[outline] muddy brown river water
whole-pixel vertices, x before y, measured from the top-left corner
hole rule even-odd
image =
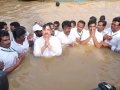
[[[98,49],[94,47],[86,46],[79,46],[77,47],[64,49],[63,53],[64,54],[58,57],[48,58],[39,57],[39,58],[33,56],[31,51],[30,53],[30,50],[26,55],[26,57],[23,63],[13,72],[8,76],[10,86],[10,90],[90,90],[98,86],[97,85],[97,84],[103,81],[109,82],[117,87],[117,90],[120,90],[120,54],[118,53],[113,52],[106,48]],[[4,21],[8,23],[8,24],[13,21],[17,21],[21,23],[21,25],[25,26],[30,33],[32,32],[32,26],[35,21],[42,22],[40,23],[45,23],[49,21],[59,20],[61,22],[64,20],[73,20],[71,19],[78,21],[79,19],[83,19],[87,22],[90,16],[94,15],[98,18],[99,16],[104,14],[105,15],[108,22],[108,24],[110,24],[113,17],[118,16],[120,15],[120,1],[118,0],[112,0],[90,1],[82,3],[74,3],[76,2],[68,3],[62,2],[60,6],[61,7],[55,7],[55,3],[53,2],[41,2],[37,1],[25,2],[14,0],[0,0],[0,21]]]

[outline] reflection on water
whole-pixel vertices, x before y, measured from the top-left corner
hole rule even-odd
[[[108,49],[99,49],[92,47],[85,47],[82,46],[74,48],[69,48],[65,49],[62,56],[51,58],[41,58],[43,57],[38,58],[34,57],[31,53],[27,53],[25,60],[20,67],[15,70],[11,75],[9,75],[10,90],[91,90],[91,89],[96,87],[99,82],[104,81],[110,82],[118,87],[120,87],[120,74],[119,70],[120,66],[120,54],[119,54],[112,52]],[[100,1],[99,0],[99,4],[96,2],[88,2],[80,4],[81,3],[61,3],[61,7],[55,7],[55,3],[44,3],[35,1],[27,2],[23,2],[16,0],[0,0],[0,21],[4,21],[8,23],[8,24],[13,21],[17,21],[21,23],[22,25],[26,27],[29,32],[32,32],[31,28],[32,28],[33,23],[36,21],[40,21],[44,23],[49,21],[53,21],[58,20],[61,22],[64,20],[70,20],[72,19],[78,21],[79,19],[83,19],[87,22],[89,17],[93,15],[94,15],[98,18],[100,15],[104,14],[107,18],[108,23],[111,23],[112,18],[119,15],[120,13],[120,1],[118,0],[117,0],[113,2],[108,2],[104,0]],[[113,7],[115,8],[113,11]]]

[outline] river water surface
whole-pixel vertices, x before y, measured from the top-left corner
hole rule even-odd
[[[28,52],[24,61],[17,69],[8,76],[9,81],[10,85],[10,90],[90,90],[96,87],[98,83],[105,81],[115,85],[117,88],[117,90],[120,90],[120,55],[119,53],[115,53],[109,50],[110,49],[101,48],[103,49],[98,49],[94,47],[86,46],[77,46],[79,47],[72,48],[68,48],[64,49],[63,54],[62,56],[51,58],[45,58],[41,57],[37,58],[33,56],[31,51]],[[111,23],[112,18],[116,16],[120,15],[120,2],[119,0],[111,1],[105,1],[103,0],[98,2],[94,1],[81,3],[61,3],[60,7],[55,7],[55,3],[53,2],[41,2],[37,1],[25,2],[14,0],[0,0],[0,21],[4,21],[8,23],[8,24],[13,21],[17,21],[19,22],[26,27],[29,32],[33,32],[32,31],[31,29],[34,22],[37,21],[42,22],[40,23],[45,23],[49,21],[59,20],[61,22],[64,20],[73,20],[71,19],[78,21],[79,19],[83,19],[87,22],[89,17],[93,15],[94,15],[98,18],[101,15],[106,15],[108,23]]]

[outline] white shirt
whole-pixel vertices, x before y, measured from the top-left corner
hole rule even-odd
[[[0,61],[3,62],[4,62],[4,67],[3,71],[8,68],[15,64],[16,64],[16,60],[18,59],[18,53],[16,52],[11,48],[6,48],[0,47]]]
[[[112,31],[111,27],[109,28],[108,28],[104,30],[105,34],[110,35],[112,35]]]
[[[73,42],[72,38],[70,34],[68,36],[64,34],[63,30],[62,32],[61,32],[56,36],[60,41],[62,45],[63,46],[69,44],[71,44]]]
[[[44,56],[49,57],[54,56],[58,56],[62,54],[62,47],[60,42],[55,36],[51,36],[49,42],[52,47],[52,49],[46,48],[44,52],[43,53],[42,55],[41,50],[41,49],[44,45],[45,44],[45,40],[44,40],[43,36],[41,37],[35,41],[34,46],[34,51],[33,52],[34,56]]]
[[[114,33],[112,33],[112,39],[106,42],[110,45],[111,45],[111,50],[113,51],[120,52],[120,30]]]
[[[11,46],[16,52],[21,54],[22,53],[26,53],[27,52],[29,48],[29,44],[27,38],[25,38],[25,42],[24,40],[23,44],[20,44],[13,40],[11,43]]]
[[[54,36],[57,36],[60,32],[61,31],[55,30],[54,33],[55,33]]]
[[[72,28],[70,34],[72,38],[73,41],[76,41],[76,38],[82,38],[83,33],[85,33],[87,31],[84,29],[80,32],[77,31],[77,28]]]
[[[96,30],[95,35],[96,38],[99,43],[102,41],[103,41],[103,35],[99,32]],[[86,30],[85,33],[84,32],[81,38],[82,41],[88,39],[86,38],[90,37],[90,35],[89,31]],[[88,45],[94,45],[94,42],[92,37],[88,43]]]

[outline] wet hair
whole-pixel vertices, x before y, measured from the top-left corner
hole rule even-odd
[[[9,90],[9,85],[7,75],[4,73],[6,72],[0,71],[0,90]]]
[[[95,16],[91,16],[89,20],[90,21],[91,20],[95,22],[97,22],[97,18]]]
[[[43,26],[43,31],[48,25],[50,28],[51,29],[50,23],[45,24]]]
[[[78,23],[81,23],[85,26],[86,23],[84,22],[86,21],[80,20],[79,19]]]
[[[76,21],[72,20],[70,22],[74,24],[76,27]]]
[[[105,21],[105,15],[101,15],[99,21]]]
[[[1,42],[1,38],[5,36],[9,36],[9,35],[8,31],[2,30],[0,30],[0,40]]]
[[[107,22],[103,20],[97,22],[100,23],[100,22],[103,23],[104,28],[107,24]]]
[[[7,26],[7,23],[5,22],[0,22],[0,29],[3,29],[6,24]]]
[[[63,20],[62,25],[63,30],[65,27],[71,27],[71,22],[67,20],[65,21],[64,22]]]
[[[57,25],[58,28],[60,26],[60,22],[58,21],[54,21],[54,24],[58,24]]]
[[[89,20],[88,24],[88,28],[91,24],[95,24],[96,26],[96,22],[93,20]]]
[[[20,23],[18,22],[12,22],[11,21],[10,26],[14,26],[14,28],[20,27]]]
[[[113,17],[113,22],[119,22],[119,26],[120,24],[120,17],[115,17],[114,19]]]
[[[14,39],[18,38],[23,35],[27,33],[26,32],[25,28],[22,27],[24,26],[20,27],[22,26],[18,27],[13,31],[13,35]]]

